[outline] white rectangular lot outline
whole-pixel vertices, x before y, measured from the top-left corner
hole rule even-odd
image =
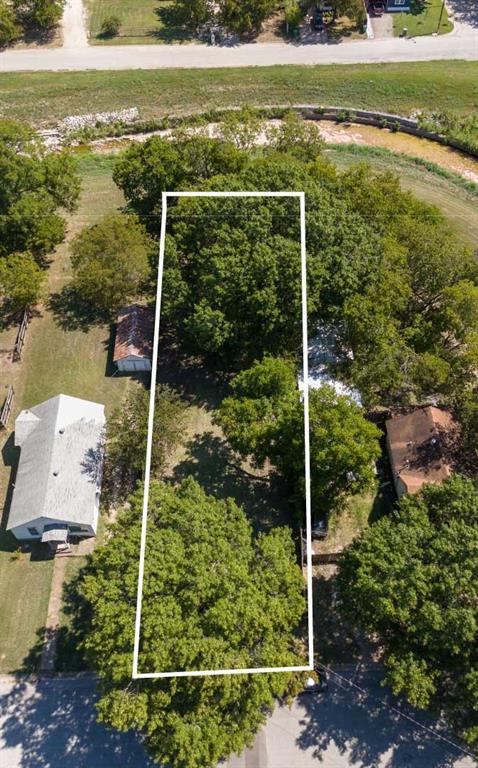
[[[312,574],[311,499],[310,475],[309,408],[308,387],[304,386],[303,398],[304,412],[304,456],[306,523],[306,580],[308,643],[308,664],[301,666],[271,667],[258,668],[156,672],[138,672],[138,661],[141,625],[142,595],[146,546],[147,524],[154,413],[155,387],[157,372],[163,267],[164,263],[168,199],[184,197],[281,197],[298,198],[300,203],[301,279],[303,363],[303,381],[308,382],[307,290],[306,261],[305,192],[260,192],[256,191],[208,192],[183,192],[162,192],[162,202],[158,276],[156,302],[154,339],[149,410],[145,475],[144,484],[140,553],[132,674],[132,679],[144,679],[262,673],[302,671],[311,671],[314,666],[313,636]]]

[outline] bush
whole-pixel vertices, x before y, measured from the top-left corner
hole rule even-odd
[[[3,2],[0,1],[0,48],[10,44],[21,35],[21,29],[16,22],[14,14],[10,7]]]
[[[64,0],[13,0],[13,7],[18,19],[23,26],[28,27],[32,27],[45,32],[50,32],[57,25],[61,18],[63,13]]]
[[[120,18],[116,15],[112,15],[105,18],[102,23],[101,28],[101,35],[104,37],[113,37],[118,35],[120,31],[122,22]]]

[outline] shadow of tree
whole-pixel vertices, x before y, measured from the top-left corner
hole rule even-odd
[[[221,371],[215,371],[207,367],[198,359],[187,355],[165,335],[161,336],[159,343],[157,382],[169,385],[177,391],[179,395],[189,403],[202,407],[209,411],[216,409],[226,395],[230,393],[228,382],[230,377],[226,375]]]
[[[61,291],[51,294],[48,303],[48,307],[53,313],[55,320],[62,329],[66,331],[71,331],[80,330],[86,332],[94,325],[103,324],[109,321],[110,318],[100,312],[88,302],[83,299],[71,284],[65,286]]]
[[[170,6],[164,6],[162,5],[155,9],[155,13],[161,25],[161,28],[152,29],[149,34],[157,39],[172,43],[192,40],[194,36],[191,30],[186,27],[181,18],[181,10],[174,5]]]
[[[336,589],[336,580],[335,573],[328,578],[324,575],[327,568],[323,566],[314,572],[313,583],[314,625],[315,652],[322,663],[327,665],[337,663],[349,663],[359,661],[360,657],[360,650],[352,635],[350,629],[342,618],[335,605]]]
[[[323,697],[303,696],[300,701],[307,715],[301,721],[302,729],[296,741],[301,750],[310,750],[310,755],[323,765],[328,765],[329,755],[342,755],[341,765],[359,768],[376,768],[381,765],[390,768],[452,768],[460,756],[459,750],[453,749],[413,722],[401,716],[381,701],[387,702],[418,722],[440,731],[440,726],[426,713],[418,713],[381,686],[382,673],[379,666],[375,669],[362,671],[358,675],[352,670],[340,671],[341,679],[331,675],[328,692]],[[355,683],[361,687],[365,693],[349,685],[352,675]]]
[[[241,466],[241,461],[231,449],[226,440],[209,431],[194,436],[186,445],[187,457],[177,465],[170,479],[174,482],[180,482],[187,477],[194,477],[207,493],[219,498],[233,498],[245,511],[256,530],[266,530],[279,525],[290,525],[290,506],[287,501],[279,477],[272,473],[264,477],[249,472]]]
[[[20,667],[17,671],[17,673],[27,673],[38,672],[40,669],[40,664],[45,640],[51,641],[53,634],[53,630],[49,629],[47,631],[46,627],[39,627],[35,633],[35,641],[24,658]]]
[[[82,580],[89,571],[90,567],[90,557],[85,564],[72,579],[64,584],[62,598],[63,611],[65,619],[64,625],[60,627],[57,633],[57,651],[55,669],[61,672],[77,672],[87,670],[87,663],[82,643],[89,630],[91,619],[91,611],[89,606],[82,596],[79,587]]]
[[[20,680],[10,686],[7,693],[2,696],[3,721],[0,726],[0,738],[3,743],[2,749],[15,751],[15,765],[21,768],[50,768],[54,766],[73,768],[100,766],[104,768],[115,768],[121,766],[125,768],[153,768],[153,764],[148,758],[137,736],[133,733],[122,734],[97,723],[95,706],[97,698],[95,681],[91,677],[41,679],[35,682]]]
[[[459,22],[468,24],[475,27],[478,27],[478,5],[475,0],[450,0],[452,1],[448,4],[454,13],[455,20]]]
[[[2,448],[2,457],[4,466],[11,468],[10,476],[1,518],[0,527],[0,551],[13,552],[19,549],[19,543],[10,532],[6,530],[14,488],[14,484],[18,466],[20,451],[14,444],[14,433],[11,433]]]

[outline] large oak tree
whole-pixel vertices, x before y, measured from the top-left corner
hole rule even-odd
[[[154,480],[150,488],[147,539],[141,622],[139,672],[286,666],[302,663],[301,648],[294,636],[304,612],[304,583],[289,530],[279,528],[256,537],[243,511],[231,499],[218,500],[206,495],[196,482],[188,479],[177,489]],[[80,588],[91,619],[84,642],[90,665],[100,674],[100,720],[121,730],[141,729],[154,759],[173,768],[215,768],[219,761],[249,745],[276,698],[292,692],[297,681],[288,673],[140,680],[131,680],[138,571],[142,491],[133,496],[131,510],[121,514],[111,533],[107,545],[96,548]]]
[[[439,485],[426,485],[418,495],[402,497],[397,514],[382,519],[363,533],[341,557],[339,583],[342,607],[352,623],[368,632],[377,634],[384,647],[388,681],[396,694],[404,694],[414,706],[426,707],[431,703],[444,710],[469,741],[478,744],[478,484],[457,476]]]

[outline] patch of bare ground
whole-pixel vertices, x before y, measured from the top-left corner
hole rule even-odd
[[[256,39],[256,42],[263,43],[277,42],[278,40],[282,41],[284,39],[285,23],[283,10],[273,14],[267,19],[264,22],[260,32]]]
[[[23,35],[12,47],[21,50],[23,49],[54,48],[62,47],[63,43],[63,38],[61,25],[57,25],[53,30],[47,33],[40,33],[37,31],[26,31]]]

